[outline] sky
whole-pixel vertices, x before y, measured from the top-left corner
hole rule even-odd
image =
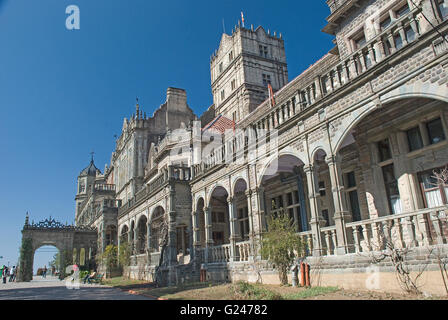
[[[176,0],[164,1],[134,0],[0,0],[0,257],[0,263],[13,265],[18,261],[22,230],[27,210],[35,223],[51,216],[64,223],[74,221],[76,180],[79,173],[90,162],[90,152],[95,151],[95,164],[103,171],[115,148],[114,135],[120,136],[123,120],[134,112],[136,96],[141,108],[150,116],[165,100],[167,87],[186,88],[189,105],[199,117],[212,104],[209,63],[211,54],[218,47],[224,27],[228,34],[244,13],[246,27],[263,25],[264,29],[283,33],[290,81],[297,76],[331,49],[333,37],[322,32],[329,10],[324,0],[314,1],[257,0],[237,1]],[[78,6],[80,13],[80,30],[66,29],[66,8],[70,5]],[[35,257],[35,269],[48,263],[56,250],[46,247],[38,251]]]

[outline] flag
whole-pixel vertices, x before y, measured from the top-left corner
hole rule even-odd
[[[271,102],[271,107],[275,106],[275,101],[274,96],[273,89],[270,83],[268,83],[269,94],[269,98]]]
[[[244,16],[243,12],[241,12],[242,24],[243,28],[244,27],[245,19],[244,21]]]

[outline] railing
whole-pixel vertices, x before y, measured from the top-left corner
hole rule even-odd
[[[322,255],[335,255],[336,250],[337,246],[336,230],[336,226],[331,226],[329,227],[321,228],[321,234],[322,242],[323,246]]]
[[[252,252],[251,247],[251,242],[249,241],[244,241],[246,242],[242,242],[236,243],[236,250],[239,256],[239,261],[249,261],[249,257],[250,257]]]
[[[299,235],[300,240],[303,245],[303,249],[302,256],[308,256],[312,255],[313,249],[313,236],[312,231],[308,231],[304,232],[300,232]]]
[[[94,190],[97,191],[106,191],[115,192],[116,190],[116,186],[112,184],[108,184],[96,183],[94,186]]]
[[[158,266],[160,262],[161,254],[160,252],[153,252],[155,253],[150,253],[150,265],[153,266]]]
[[[230,260],[230,244],[226,245],[208,247],[208,258],[210,263],[227,262],[231,261]]]
[[[431,245],[447,244],[448,240],[448,233],[446,212],[447,206],[433,209],[427,209],[415,212],[388,216],[375,219],[346,224],[347,234],[352,236],[352,244],[349,248],[350,252],[355,253],[359,253],[384,250],[388,240],[396,248],[423,247]]]
[[[446,51],[448,50],[448,36],[443,37],[445,38],[440,38],[435,40],[433,43],[433,45],[434,51],[437,56],[442,54]]]

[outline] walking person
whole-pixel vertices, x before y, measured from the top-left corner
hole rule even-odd
[[[15,280],[16,268],[14,265],[10,273],[9,283],[10,282],[14,282]]]
[[[7,271],[7,267],[4,265],[3,264],[2,271],[2,276],[3,284],[6,284]]]
[[[42,273],[43,278],[46,278],[47,268],[45,264],[43,271],[43,275]]]

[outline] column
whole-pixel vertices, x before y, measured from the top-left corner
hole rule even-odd
[[[138,254],[137,249],[137,224],[134,225],[134,230],[132,231],[133,233],[133,240],[132,247],[133,247],[132,251],[133,255],[137,255]]]
[[[151,224],[149,219],[148,218],[147,225],[147,239],[146,244],[148,256],[148,258],[150,257],[151,245]]]
[[[315,86],[316,98],[316,100],[319,100],[322,96],[321,88],[320,83],[320,79],[318,78],[316,78],[314,82]]]
[[[404,46],[406,46],[408,43],[404,29],[403,24],[400,24],[399,29],[398,27],[398,31],[402,39],[403,45]]]
[[[103,227],[101,233],[101,237],[102,249],[103,254],[106,248],[106,228],[104,224],[103,223]]]
[[[177,264],[177,251],[176,224],[176,220],[175,201],[175,191],[173,186],[171,186],[170,191],[169,197],[169,201],[168,234],[169,237],[168,242],[168,261],[169,265]]]
[[[334,207],[335,208],[334,217],[336,229],[336,233],[337,245],[335,250],[337,255],[341,255],[345,254],[349,252],[347,238],[345,222],[349,219],[349,213],[346,207],[345,195],[343,192],[343,186],[342,177],[340,171],[340,165],[336,161],[335,156],[331,156],[326,159],[328,165],[330,176]]]
[[[257,250],[258,251],[255,245],[255,230],[254,217],[252,205],[252,191],[250,190],[246,190],[245,194],[247,199],[248,210],[249,222],[249,232],[250,244],[249,261],[254,261],[254,254]]]
[[[213,243],[212,232],[212,224],[211,213],[211,209],[207,207],[204,207],[205,219],[205,241],[206,245],[205,256],[205,261],[206,263],[210,262],[208,255],[209,255],[209,248],[213,246],[214,242]]]
[[[236,224],[237,220],[235,214],[235,208],[234,201],[233,197],[228,197],[227,201],[228,201],[229,218],[230,224],[230,261],[239,261],[239,255],[236,249],[237,236],[236,231]]]
[[[313,256],[320,256],[321,254],[322,243],[320,231],[319,218],[320,214],[319,213],[317,198],[318,198],[316,190],[317,190],[316,186],[315,175],[314,169],[312,165],[304,166],[304,171],[306,175],[307,179],[309,195],[311,216],[310,224],[312,233],[313,241]]]
[[[75,264],[79,266],[80,264],[80,247],[77,247],[76,250]]]

